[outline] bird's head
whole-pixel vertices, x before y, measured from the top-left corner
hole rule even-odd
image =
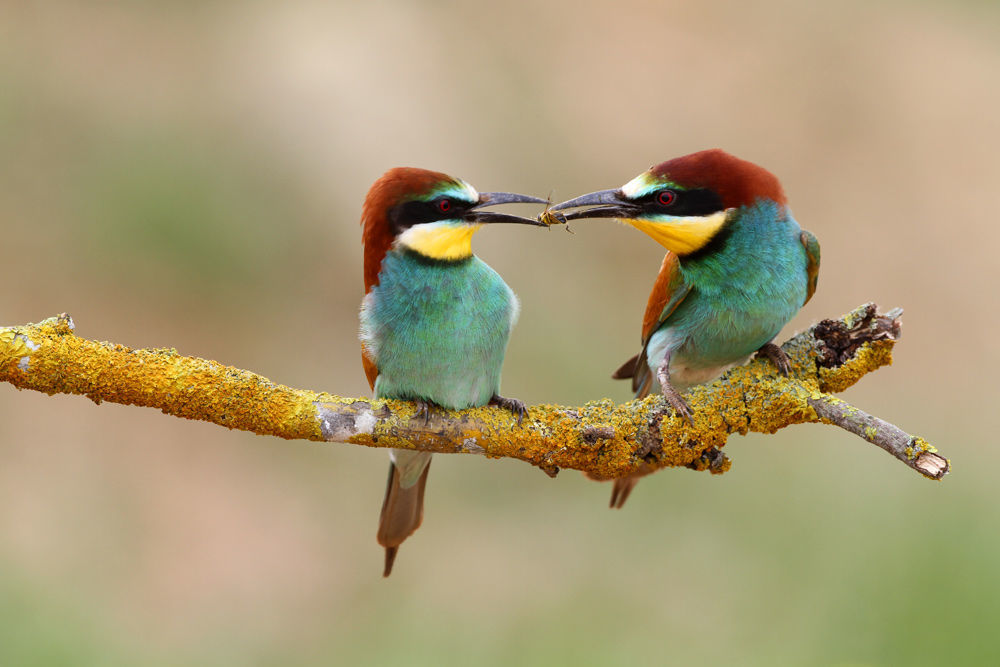
[[[563,215],[566,220],[589,218],[615,218],[644,232],[666,248],[681,257],[697,252],[719,235],[743,208],[755,205],[764,199],[785,207],[786,201],[781,185],[773,174],[754,164],[735,157],[719,149],[710,149],[670,160],[650,168],[618,189],[595,192],[552,206],[552,212],[578,207],[589,207]]]
[[[366,247],[383,246],[383,253],[395,242],[429,258],[441,260],[457,260],[471,256],[471,237],[483,224],[510,223],[546,226],[534,219],[482,210],[487,207],[508,203],[530,203],[547,204],[546,200],[525,195],[501,192],[480,193],[464,180],[441,173],[415,168],[395,168],[388,171],[373,184],[365,200],[362,217],[363,239]]]

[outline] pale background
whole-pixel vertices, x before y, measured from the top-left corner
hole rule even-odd
[[[45,2],[0,4],[0,325],[20,324],[69,311],[81,336],[139,347],[165,347],[253,370],[283,384],[350,395],[367,394],[355,337],[361,290],[360,203],[371,181],[392,165],[424,166],[458,175],[478,186],[564,198],[621,184],[657,161],[717,145],[779,174],[799,221],[823,242],[819,291],[788,331],[870,301],[907,309],[895,365],[864,379],[845,398],[934,442],[954,463],[954,474],[932,483],[852,435],[816,424],[729,440],[733,469],[722,477],[671,470],[642,483],[622,512],[606,509],[610,488],[566,470],[555,480],[522,463],[465,456],[437,457],[431,475],[424,528],[402,548],[393,578],[383,582],[375,531],[387,459],[379,450],[262,438],[138,409],[0,387],[0,664],[274,664],[603,664],[880,665],[997,664],[1000,588],[996,437],[988,426],[997,404],[996,197],[1000,169],[1000,9],[994,2],[513,2],[485,5],[438,2]],[[572,404],[628,392],[607,376],[636,347],[641,313],[663,251],[643,234],[605,222],[580,223],[574,233],[498,227],[478,234],[475,250],[507,279],[524,303],[505,366],[504,393],[527,401]]]

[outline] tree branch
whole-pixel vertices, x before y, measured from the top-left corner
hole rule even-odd
[[[23,326],[0,328],[0,379],[21,389],[85,395],[92,400],[158,408],[165,413],[265,435],[451,453],[465,452],[524,460],[554,476],[560,468],[578,469],[597,479],[611,479],[642,469],[680,466],[717,473],[728,471],[731,462],[721,451],[730,433],[771,432],[792,424],[822,422],[840,426],[881,447],[928,478],[942,479],[950,464],[927,443],[828,394],[846,389],[866,374],[891,362],[891,351],[900,333],[899,310],[877,315],[875,304],[867,304],[838,320],[824,320],[782,345],[792,364],[789,377],[780,376],[771,362],[759,359],[735,369],[713,383],[693,388],[686,397],[695,414],[693,425],[677,417],[661,395],[619,404],[605,398],[577,408],[543,405],[533,406],[520,427],[509,412],[492,407],[432,412],[428,422],[416,417],[415,405],[404,401],[342,397],[282,386],[256,374],[203,359],[182,356],[172,349],[133,350],[117,344],[91,341],[75,335],[73,321],[66,315]]]

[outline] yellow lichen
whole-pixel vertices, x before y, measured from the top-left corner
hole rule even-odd
[[[841,392],[854,384],[866,374],[881,367],[892,363],[892,352],[893,340],[882,340],[866,343],[859,348],[852,357],[839,367],[819,368],[819,387],[821,391],[833,393]]]
[[[227,427],[287,438],[324,439],[317,410],[321,406],[346,419],[366,411],[367,429],[344,436],[349,442],[376,447],[418,448],[444,452],[470,451],[461,444],[472,439],[485,456],[518,458],[547,469],[575,467],[598,479],[608,479],[651,468],[684,466],[721,473],[732,465],[720,454],[730,433],[773,432],[787,425],[819,420],[809,400],[838,400],[821,392],[846,388],[868,372],[891,361],[891,340],[862,345],[855,356],[839,368],[816,369],[813,339],[807,334],[798,335],[785,345],[793,369],[790,378],[782,377],[770,361],[758,360],[731,371],[719,381],[692,389],[685,397],[695,414],[692,425],[675,415],[662,396],[654,395],[620,405],[606,398],[575,408],[547,405],[533,406],[519,427],[511,412],[491,406],[455,412],[434,410],[430,428],[425,428],[413,402],[343,397],[285,387],[253,373],[203,359],[184,357],[174,349],[132,350],[123,346],[85,340],[74,335],[69,317],[59,317],[34,325],[0,329],[0,379],[37,391],[84,394],[93,400],[154,407],[176,416],[213,422]],[[18,368],[18,359],[31,354],[27,372]],[[920,451],[933,451],[923,440],[915,440]],[[36,351],[24,344],[27,339],[40,346]]]
[[[923,453],[937,453],[938,450],[928,442],[922,438],[918,437],[913,437],[911,441],[911,447],[914,451],[913,457],[918,456]]]
[[[30,351],[26,344],[23,336],[18,333],[17,328],[0,328],[0,366],[10,363],[30,354]]]

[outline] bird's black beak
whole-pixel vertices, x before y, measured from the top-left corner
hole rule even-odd
[[[467,222],[478,224],[508,223],[517,224],[526,224],[536,226],[546,226],[545,224],[535,219],[500,213],[481,211],[486,207],[511,203],[523,203],[550,204],[548,200],[521,194],[502,192],[480,193],[479,203],[472,207],[462,218]]]
[[[625,198],[620,189],[593,192],[564,202],[551,207],[549,211],[559,211],[571,208],[582,207],[592,207],[586,209],[561,215],[566,221],[589,218],[634,218],[640,211],[640,207]]]

